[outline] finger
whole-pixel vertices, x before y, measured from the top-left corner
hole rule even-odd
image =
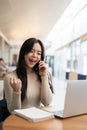
[[[39,67],[40,70],[42,68],[47,69],[47,66],[45,64],[41,64]]]
[[[13,77],[10,77],[10,83],[13,84]]]
[[[18,79],[17,80],[18,85],[21,85],[21,81],[22,80]]]
[[[17,79],[15,78],[13,78],[13,81],[16,85],[17,83]]]
[[[42,61],[39,62],[39,68],[41,66],[45,66],[45,63]]]

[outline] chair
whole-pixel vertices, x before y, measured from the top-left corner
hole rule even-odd
[[[80,74],[76,72],[66,72],[66,79],[69,80],[86,80],[87,79],[87,75]]]
[[[4,89],[3,80],[0,80],[0,122],[4,121],[10,114],[7,108],[7,102],[5,98]]]
[[[1,101],[0,99],[0,122],[4,121],[10,114],[7,108],[7,104],[6,99],[2,99]]]
[[[66,72],[66,79],[69,80],[67,79],[72,80],[77,80],[77,73],[75,72]]]

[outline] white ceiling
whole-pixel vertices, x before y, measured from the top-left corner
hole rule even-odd
[[[24,39],[28,37],[36,37],[44,39],[48,34],[56,23],[61,16],[64,11],[71,1],[72,0],[0,0],[0,31],[6,36],[8,40],[15,39],[13,40],[20,39]]]

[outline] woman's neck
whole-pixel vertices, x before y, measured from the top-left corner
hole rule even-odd
[[[33,72],[33,69],[31,68],[27,68],[27,72],[28,74]]]

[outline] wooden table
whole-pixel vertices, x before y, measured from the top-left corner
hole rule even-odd
[[[32,123],[22,118],[15,115],[12,115],[8,117],[3,123],[3,130],[87,130],[87,115],[83,115],[75,117],[68,118],[66,119],[62,119],[56,118],[44,121]]]

